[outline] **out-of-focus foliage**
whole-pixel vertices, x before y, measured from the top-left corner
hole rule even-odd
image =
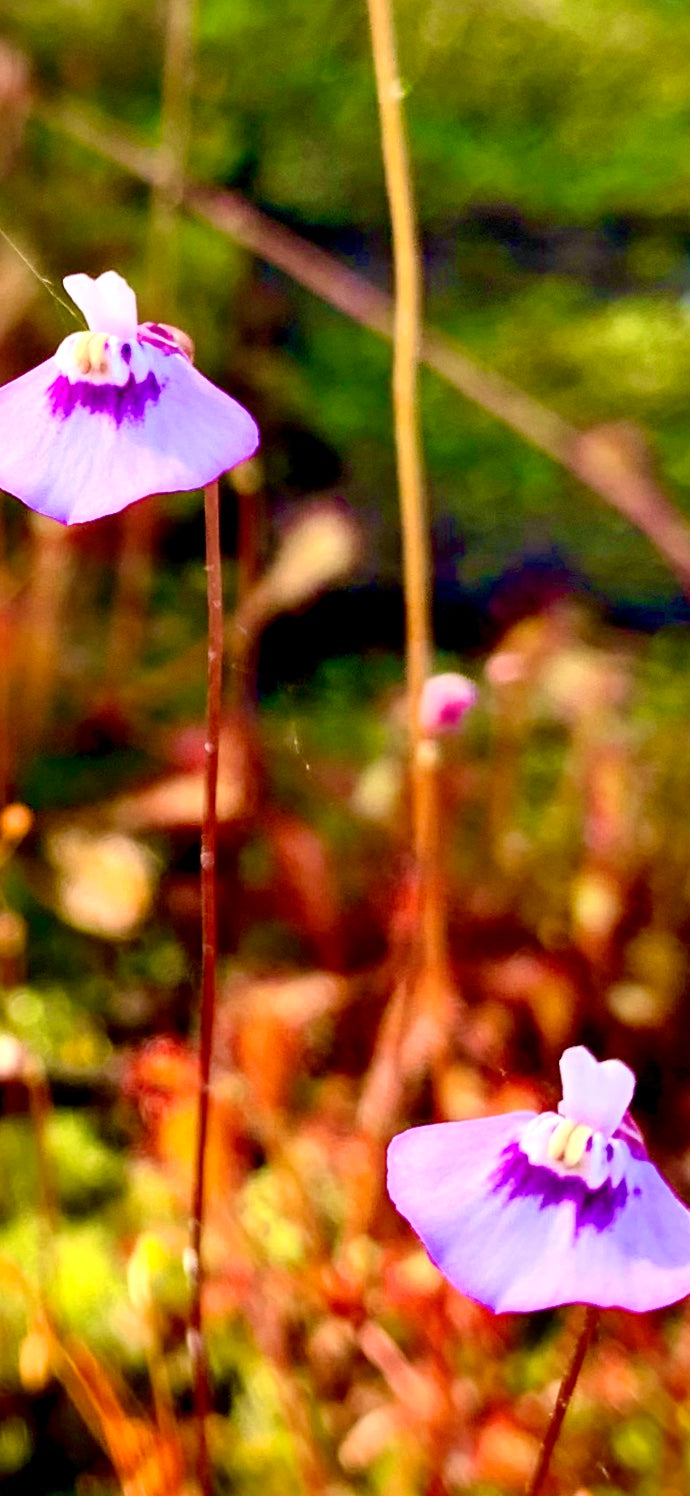
[[[429,316],[476,354],[575,421],[588,425],[623,417],[640,421],[654,439],[661,476],[690,513],[685,414],[688,366],[687,243],[682,216],[687,194],[688,101],[683,63],[690,39],[690,23],[683,7],[665,0],[561,0],[423,5],[411,0],[399,8],[400,50],[429,289]],[[199,6],[189,168],[200,181],[238,187],[378,280],[387,277],[386,214],[365,10],[327,0],[292,0],[276,21],[275,5],[206,0]],[[249,298],[246,257],[203,226],[185,220],[179,230],[179,316],[193,331],[203,365],[245,391],[282,436],[271,448],[269,471],[278,488],[287,480],[303,492],[311,481],[286,434],[296,426],[324,440],[344,469],[343,487],[359,506],[394,515],[394,472],[386,382],[389,352],[278,275],[258,279]],[[425,383],[425,435],[435,513],[454,516],[463,542],[462,580],[472,583],[523,549],[559,548],[610,594],[624,598],[669,592],[669,580],[647,543],[540,456],[430,376]],[[130,274],[162,316],[167,294],[151,272],[147,190],[91,152],[32,122],[5,189],[4,223],[53,278],[77,266],[97,270],[111,261]],[[25,6],[9,1],[4,33],[29,52],[40,95],[100,109],[112,121],[156,145],[164,9],[65,3]],[[43,295],[32,312],[36,336],[48,345],[65,329],[65,314]],[[396,556],[386,525],[375,535],[380,562],[390,569]]]
[[[553,215],[581,224],[616,213],[642,213],[656,218],[683,210],[687,188],[682,137],[688,121],[683,57],[690,39],[690,24],[682,6],[665,0],[547,0],[533,4],[494,0],[489,4],[407,0],[399,8],[401,70],[409,98],[411,141],[418,170],[420,211],[424,222],[444,221],[450,210],[503,201],[532,216]],[[371,147],[377,133],[365,11],[324,0],[308,7],[290,0],[277,23],[272,3],[225,5],[224,0],[205,0],[199,9],[193,165],[203,176],[224,178],[250,172],[257,197],[307,219],[377,225],[383,221],[381,159]],[[36,3],[29,11],[15,0],[7,0],[5,26],[32,53],[44,83],[96,96],[127,124],[154,125],[158,101],[161,8],[146,10],[122,0],[105,14],[96,3]]]
[[[221,825],[220,908],[224,961],[208,1160],[207,1308],[214,1403],[212,1446],[217,1478],[249,1496],[260,1487],[297,1492],[333,1476],[344,1493],[394,1488],[413,1496],[438,1477],[449,1491],[512,1493],[525,1488],[570,1334],[559,1315],[497,1319],[447,1288],[383,1197],[380,1133],[430,1116],[430,1098],[401,1075],[377,1121],[372,1089],[391,977],[403,960],[411,917],[403,827],[405,741],[397,660],[372,655],[363,690],[359,658],[325,666],[310,684],[276,694],[253,752],[263,792]],[[557,1054],[571,1041],[625,1057],[638,1073],[636,1108],[655,1155],[681,1194],[688,1188],[687,932],[690,927],[690,840],[683,833],[687,800],[688,639],[681,630],[646,641],[602,629],[578,607],[563,604],[512,626],[485,662],[471,662],[481,694],[457,741],[445,741],[440,780],[455,1009],[446,1051],[435,1072],[435,1115],[455,1118],[553,1102]],[[117,944],[97,920],[90,936],[63,904],[53,910],[46,870],[53,814],[45,807],[34,838],[10,861],[4,890],[29,920],[29,981],[8,984],[2,1023],[47,1069],[58,1105],[45,1118],[41,1160],[18,1053],[4,1040],[0,1163],[6,1183],[0,1224],[2,1464],[54,1496],[45,1460],[106,1477],[107,1464],[77,1422],[68,1438],[60,1356],[32,1301],[48,1264],[50,1302],[68,1355],[132,1419],[122,1374],[149,1410],[169,1398],[180,1430],[187,1426],[189,1375],[184,1343],[188,1289],[183,1272],[197,1074],[189,1023],[188,968],[196,963],[197,913],[188,866],[189,828],[170,799],[165,841],[159,837],[166,768],[159,780],[75,814],[83,829],[137,813],[141,837],[148,809],[161,870],[155,919]],[[682,1306],[652,1320],[609,1314],[556,1462],[556,1475],[590,1489],[604,1463],[609,1489],[644,1495],[662,1462],[682,1479],[688,1437],[669,1410],[686,1394],[690,1369],[687,1312]],[[195,776],[196,736],[188,728],[167,740],[168,759]],[[44,1177],[50,1179],[52,1223],[48,1245],[40,1203]],[[158,1453],[178,1472],[180,1455],[173,1440]],[[118,1467],[107,1418],[100,1440]],[[49,901],[42,922],[27,890]],[[135,1420],[129,1433],[137,1450],[145,1427]],[[62,1408],[59,1436],[45,1409]],[[89,862],[97,909],[99,863]]]
[[[212,1380],[211,1451],[219,1490],[250,1496],[520,1492],[528,1481],[570,1341],[564,1315],[497,1319],[448,1289],[385,1200],[382,1144],[407,1123],[552,1104],[559,1051],[573,1041],[628,1060],[639,1076],[635,1108],[656,1157],[683,1198],[690,1194],[689,1011],[690,867],[689,642],[682,628],[645,638],[614,630],[573,596],[535,609],[519,568],[492,598],[491,621],[473,619],[482,650],[460,664],[480,683],[480,703],[442,750],[438,781],[451,988],[444,1028],[432,1003],[400,1033],[393,1023],[419,918],[409,855],[407,742],[402,687],[400,594],[381,585],[397,575],[398,531],[387,346],[183,212],[162,246],[145,184],[60,130],[50,106],[96,114],[121,141],[158,145],[165,8],[126,0],[5,0],[0,37],[25,56],[37,109],[31,112],[16,58],[0,49],[2,228],[57,290],[63,273],[116,266],[136,283],[141,314],[177,319],[194,334],[199,365],[244,397],[262,421],[262,456],[223,505],[226,597],[234,604],[219,780],[220,992],[209,1150],[206,1310]],[[199,822],[203,798],[205,577],[199,496],[178,496],[59,539],[7,500],[0,574],[0,790],[21,802],[0,820],[0,1473],[11,1492],[168,1496],[182,1488],[192,1440],[185,1262],[198,1077],[195,1032],[199,955]],[[634,420],[650,436],[661,481],[690,515],[688,242],[689,13],[677,0],[400,0],[400,51],[432,322],[576,426]],[[389,239],[365,7],[335,0],[198,0],[189,159],[194,180],[239,191],[373,280],[389,283]],[[611,598],[632,604],[676,589],[649,543],[527,444],[426,372],[421,395],[441,594],[455,619],[458,577],[480,600],[508,557],[560,552]],[[685,1490],[690,1462],[690,1319],[685,1305],[652,1319],[607,1315],[553,1469],[561,1488],[644,1495]],[[43,357],[75,324],[41,281],[0,347],[3,380]],[[311,602],[356,561],[380,585]],[[446,625],[441,669],[457,667],[463,628]],[[350,507],[312,506],[314,492],[341,492]],[[336,617],[342,658],[328,659]]]

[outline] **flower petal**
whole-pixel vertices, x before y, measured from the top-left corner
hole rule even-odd
[[[63,279],[63,285],[71,298],[83,313],[88,326],[92,331],[111,334],[124,338],[135,338],[137,328],[137,308],[136,295],[125,280],[116,271],[107,271],[95,279],[83,273],[69,275]]]
[[[518,1112],[484,1119],[436,1124],[412,1129],[393,1138],[388,1148],[388,1190],[392,1200],[421,1238],[433,1262],[460,1291],[495,1309],[503,1306],[500,1301],[510,1286],[522,1246],[511,1239],[510,1218],[516,1212],[496,1197],[491,1182],[503,1149],[518,1141],[534,1112]],[[523,1271],[534,1257],[534,1242],[529,1242]]]
[[[53,357],[0,389],[0,423],[3,439],[0,451],[0,485],[37,511],[71,525],[113,513],[150,494],[192,490],[203,486],[251,455],[259,441],[257,426],[243,407],[203,377],[181,353],[167,353],[146,344],[146,354],[154,393],[146,396],[143,385],[134,386],[138,397],[131,409],[121,403],[123,393],[112,386],[113,398],[108,409],[109,385],[71,385],[71,408],[55,409],[54,385],[63,376]]]
[[[535,1310],[576,1302],[643,1311],[672,1303],[690,1293],[690,1214],[649,1162],[630,1158],[624,1184],[608,1192],[588,1191],[577,1175],[571,1180],[528,1164],[510,1178],[507,1163],[533,1114],[515,1113],[501,1117],[416,1128],[393,1139],[389,1149],[389,1189],[392,1199],[420,1235],[433,1261],[458,1289],[498,1312]]]
[[[674,1303],[690,1294],[690,1213],[650,1161],[632,1160],[625,1175],[629,1193],[626,1204],[606,1233],[583,1232],[576,1243],[574,1277],[586,1279],[588,1296],[578,1301],[643,1312]]]
[[[575,1046],[566,1050],[561,1057],[560,1063],[563,1091],[563,1100],[558,1109],[561,1114],[602,1134],[606,1139],[618,1127],[631,1102],[635,1087],[635,1075],[623,1062],[615,1059],[599,1063],[585,1046]]]

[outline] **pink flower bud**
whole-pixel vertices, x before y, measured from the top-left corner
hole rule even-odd
[[[477,700],[477,689],[473,682],[461,674],[450,672],[428,677],[422,690],[419,719],[422,732],[429,736],[451,732],[458,728],[466,712]]]

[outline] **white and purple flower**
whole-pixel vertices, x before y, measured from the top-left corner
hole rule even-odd
[[[82,273],[64,278],[65,288],[83,313],[89,329],[66,336],[54,356],[0,389],[0,486],[38,512],[69,525],[115,513],[147,495],[199,489],[250,456],[258,446],[258,429],[246,410],[197,371],[172,331],[158,324],[137,325],[136,295],[121,276],[111,270],[94,279]]]
[[[457,1289],[498,1312],[536,1310],[574,1302],[642,1312],[673,1303],[690,1293],[690,1214],[649,1160],[641,1135],[627,1112],[635,1087],[634,1073],[620,1060],[597,1062],[585,1047],[566,1049],[560,1063],[564,1097],[556,1112],[515,1112],[489,1118],[416,1127],[393,1138],[388,1151],[388,1187],[391,1198],[421,1238],[432,1260]]]

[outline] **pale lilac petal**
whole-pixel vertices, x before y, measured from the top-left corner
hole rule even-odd
[[[690,1214],[647,1160],[630,1159],[623,1181],[592,1192],[576,1174],[569,1176],[529,1164],[518,1145],[532,1114],[514,1113],[507,1116],[414,1129],[393,1139],[389,1149],[389,1189],[391,1197],[422,1239],[433,1261],[459,1290],[499,1312],[526,1312],[577,1302],[641,1312],[673,1303],[690,1293]]]
[[[511,1240],[510,1210],[496,1199],[491,1183],[503,1149],[517,1141],[534,1114],[529,1111],[483,1119],[430,1125],[412,1129],[393,1138],[388,1149],[388,1192],[397,1208],[421,1238],[433,1262],[460,1291],[496,1309],[508,1287],[522,1244]],[[525,1270],[534,1257],[534,1242],[526,1243]]]
[[[607,1138],[618,1127],[631,1102],[635,1087],[635,1075],[623,1062],[614,1059],[599,1063],[583,1045],[566,1049],[561,1058],[560,1063],[563,1091],[563,1099],[558,1108],[562,1115],[600,1132]]]
[[[109,386],[64,385],[72,405],[68,414],[54,413],[55,396],[50,394],[61,371],[52,358],[0,389],[0,486],[39,512],[69,524],[90,520],[119,511],[146,495],[197,489],[250,456],[259,442],[257,427],[244,408],[203,377],[181,353],[168,354],[147,344],[146,351],[154,387],[161,391],[148,397],[143,386],[135,386],[139,403],[135,414],[115,414],[120,393],[113,388],[113,409],[88,408],[108,399]]]
[[[126,339],[135,337],[137,329],[137,305],[135,293],[116,271],[107,271],[95,279],[83,273],[69,275],[62,280],[65,289],[84,315],[88,326],[92,331],[111,334]]]
[[[582,1302],[643,1312],[674,1303],[690,1294],[690,1213],[649,1161],[632,1160],[626,1172],[627,1198],[624,1206],[605,1230],[582,1229],[574,1241],[571,1254],[570,1294],[557,1302]]]

